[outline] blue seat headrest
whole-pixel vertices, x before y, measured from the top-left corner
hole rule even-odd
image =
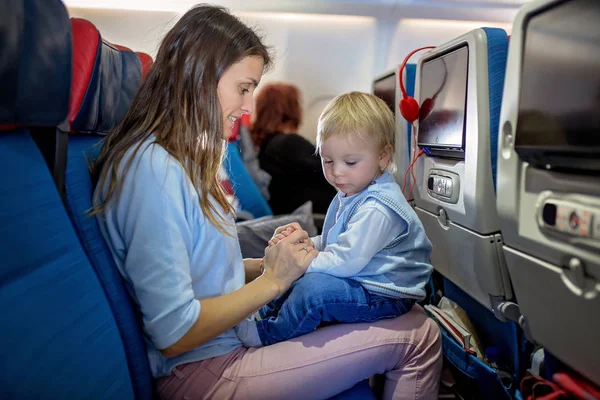
[[[142,74],[142,67],[140,59],[133,51],[120,49],[116,46],[102,40],[100,33],[92,23],[83,19],[72,18],[71,23],[73,35],[73,74],[71,98],[71,103],[69,107],[69,121],[72,133],[81,134],[107,134],[124,116],[141,84]]]
[[[500,113],[501,109],[507,58],[508,50],[508,36],[504,30],[497,28],[482,28],[487,36],[488,44],[488,75],[489,97],[490,138],[490,150],[492,173],[494,188],[496,188],[497,178],[497,154]]]
[[[0,86],[0,124],[22,126],[58,126],[66,119],[69,103],[72,64],[71,60],[72,48],[70,24],[67,11],[60,0],[5,0],[0,3],[0,14],[5,17],[0,19]]]

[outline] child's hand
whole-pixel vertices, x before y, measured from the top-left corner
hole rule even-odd
[[[289,236],[292,233],[297,230],[302,230],[301,226],[296,222],[292,222],[294,223],[287,224],[283,226],[278,227],[275,231],[273,236],[268,243],[268,247],[269,247],[275,244],[285,237]]]
[[[314,248],[315,247],[313,242],[311,238],[308,238],[303,241],[303,243],[304,243],[308,246],[306,247],[310,247]]]
[[[278,227],[275,231],[273,236],[274,236],[281,233],[286,230],[291,229],[292,232],[296,230],[302,230],[302,228],[299,223],[295,222],[282,226]]]
[[[269,247],[276,244],[284,238],[288,236],[295,231],[288,229],[287,229],[276,235],[269,241]],[[297,243],[303,243],[308,247],[310,247],[314,248],[314,244],[312,240],[309,237]]]
[[[288,236],[297,230],[302,230],[299,224],[293,223],[277,228],[273,237],[269,240],[267,248],[272,246],[276,244],[284,238]],[[301,243],[305,243],[309,247],[314,248],[314,244],[310,237],[301,241]]]
[[[288,236],[295,231],[295,229],[291,227],[289,227],[284,230],[280,231],[280,232],[275,234],[268,243],[269,245],[268,247],[272,246],[276,244],[283,239]]]

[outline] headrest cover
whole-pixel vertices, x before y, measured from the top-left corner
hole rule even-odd
[[[74,48],[73,61],[74,66],[72,99],[69,109],[69,120],[72,132],[80,134],[107,134],[112,128],[118,124],[128,109],[141,83],[142,70],[139,58],[134,52],[126,50],[122,51],[118,49],[113,45],[103,41],[96,28],[88,21],[72,18]]]
[[[14,124],[22,126],[57,126],[65,120],[69,104],[71,73],[71,31],[67,11],[60,0],[3,0],[0,5],[0,41],[0,124]]]
[[[100,34],[96,27],[90,22],[86,20],[77,18],[71,18],[71,27],[73,38],[73,72],[71,90],[71,98],[68,117],[70,125],[74,121],[85,96],[94,69],[99,47],[101,40]]]
[[[128,47],[116,44],[106,41],[107,43],[113,47],[114,47],[119,50],[126,51],[132,51],[132,49],[128,48]]]
[[[153,63],[153,59],[152,58],[149,54],[141,52],[137,52],[137,54],[141,62],[142,68],[142,80],[144,80],[149,70]]]

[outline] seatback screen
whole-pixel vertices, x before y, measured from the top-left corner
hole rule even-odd
[[[418,144],[423,147],[460,150],[464,149],[465,116],[467,92],[468,60],[468,46],[463,46],[446,54],[423,63],[420,72],[420,108],[418,138]]]
[[[373,89],[374,95],[384,100],[395,116],[396,99],[395,101],[396,81],[396,74],[391,74],[379,79],[374,82]]]
[[[524,25],[524,41],[520,95],[515,141],[515,149],[525,161],[548,168],[583,168],[600,169],[600,72],[600,0],[573,0],[542,11],[528,19]]]

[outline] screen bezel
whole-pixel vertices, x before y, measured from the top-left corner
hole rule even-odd
[[[373,80],[372,87],[372,91],[373,95],[374,95],[381,99],[375,92],[375,88],[378,82],[384,81],[392,77],[392,81],[394,82],[394,100],[390,108],[390,109],[394,115],[395,116],[396,116],[397,100],[396,91],[397,93],[397,86],[398,84],[396,75],[395,71],[393,71],[389,73],[382,76],[380,76]]]
[[[464,108],[463,120],[462,143],[459,145],[441,145],[423,142],[420,141],[420,131],[417,132],[417,145],[428,154],[437,155],[452,158],[464,159],[466,148],[467,111],[468,101],[469,74],[470,51],[469,44],[465,40],[443,51],[422,59],[421,66],[419,73],[419,79],[422,80],[423,69],[423,65],[457,51],[465,47],[467,51],[467,69],[466,74]],[[419,90],[419,100],[421,100],[421,84]]]

